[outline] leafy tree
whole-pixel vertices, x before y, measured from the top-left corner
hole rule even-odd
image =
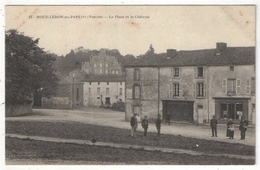
[[[47,53],[41,48],[38,45],[39,39],[33,40],[33,38],[24,35],[15,30],[8,30],[5,34],[5,39],[6,47],[5,45],[6,68],[6,104],[22,104],[26,101],[33,99],[34,92],[37,90],[43,90],[42,93],[43,96],[48,97],[54,96],[56,92],[58,84],[58,79],[52,66],[53,62],[55,59],[53,56]]]

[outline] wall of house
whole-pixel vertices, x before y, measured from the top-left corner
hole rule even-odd
[[[163,108],[162,102],[161,100],[169,99],[184,100],[194,100],[193,113],[194,124],[198,124],[199,116],[203,116],[203,123],[207,122],[208,120],[208,107],[207,103],[208,101],[207,92],[205,97],[201,98],[197,98],[196,93],[196,83],[201,82],[206,82],[207,80],[206,75],[207,77],[207,69],[208,68],[204,67],[205,74],[204,72],[204,78],[197,78],[196,74],[195,73],[195,68],[197,68],[192,66],[189,66],[185,67],[178,67],[180,72],[180,76],[178,77],[173,77],[172,74],[172,67],[166,67],[160,68],[160,110],[164,109]],[[172,83],[178,83],[180,84],[179,89],[179,97],[176,97],[170,96],[170,90],[171,92],[170,84],[174,84]],[[203,108],[203,115],[199,115],[198,114],[198,106],[202,106]]]
[[[254,94],[251,94],[251,86],[252,78],[255,77],[254,65],[242,65],[238,66],[234,66],[234,71],[230,71],[230,66],[213,66],[209,67],[209,92],[210,90],[209,97],[209,114],[211,119],[215,113],[215,99],[212,97],[239,97],[241,98],[245,97],[249,97],[248,104],[248,120],[253,122],[252,123],[256,122],[255,121],[255,111],[253,108],[252,104],[255,104],[255,98]],[[228,95],[227,93],[223,93],[223,79],[240,79],[241,81],[240,90],[241,90],[240,94],[232,94]],[[247,79],[249,79],[250,80],[249,93],[245,92],[247,91]]]
[[[129,121],[133,114],[134,110],[134,106],[138,107],[139,105],[140,109],[140,114],[137,116],[142,117],[147,114],[149,120],[150,119],[156,119],[158,112],[158,68],[150,67],[141,67],[140,69],[139,67],[140,73],[140,80],[135,81],[134,78],[134,68],[126,68],[126,104],[125,117],[126,121]],[[133,89],[134,85],[139,85],[140,87],[140,98],[138,99],[133,99]]]
[[[110,102],[111,106],[114,102],[115,103],[121,99],[124,103],[125,99],[125,82],[122,82],[122,86],[120,82],[109,82],[109,84],[106,83],[108,82],[100,82],[99,86],[98,83],[99,82],[91,82],[91,84],[90,86],[90,82],[84,82],[84,106],[101,106],[101,98],[104,105],[105,105],[106,100],[106,96],[110,98]],[[100,89],[100,93],[97,93],[97,88],[99,87]],[[107,95],[106,91],[106,88],[109,88],[109,92]],[[122,88],[122,93],[120,96],[120,88]],[[91,90],[89,93],[89,88],[91,88]]]

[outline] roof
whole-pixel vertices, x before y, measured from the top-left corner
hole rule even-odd
[[[124,82],[125,80],[125,79],[124,75],[96,75],[98,76],[94,76],[87,78],[81,82]]]
[[[57,76],[59,79],[59,84],[71,84],[72,82],[68,79],[60,75],[57,75]]]
[[[215,49],[194,50],[192,51],[178,51],[176,55],[170,59],[166,59],[166,54],[165,52],[164,57],[153,57],[148,61],[141,61],[129,64],[124,67],[154,67],[177,66],[201,66],[208,65],[206,66],[229,65],[250,65],[255,64],[255,47],[227,47],[225,51],[222,54],[218,55],[216,54],[217,50]]]

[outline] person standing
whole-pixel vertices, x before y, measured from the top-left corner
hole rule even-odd
[[[131,128],[131,136],[134,137],[135,137],[136,133],[136,130],[138,126],[137,120],[137,116],[136,118],[137,114],[135,112],[132,117],[130,122]]]
[[[230,138],[228,139],[233,139],[234,135],[234,123],[230,125],[228,129],[229,130],[229,134]]]
[[[156,121],[157,135],[158,139],[160,137],[161,123],[161,115],[158,114],[158,117]]]
[[[245,117],[246,116],[242,116],[242,121],[241,119],[239,129],[241,132],[241,139],[239,140],[245,140],[245,133],[247,130],[248,122]]]
[[[231,138],[231,134],[229,133],[231,133],[230,128],[232,125],[233,124],[234,126],[234,121],[233,123],[232,119],[231,117],[227,123],[227,129],[226,136]],[[234,132],[234,131],[233,130],[233,132]]]
[[[215,117],[214,115],[212,120],[211,118],[211,120],[210,124],[212,131],[212,137],[214,137],[214,131],[215,133],[215,137],[217,137],[217,125],[218,123],[216,118]]]
[[[144,116],[144,119],[142,121],[142,126],[144,130],[144,139],[147,135],[148,123],[148,121],[147,116]]]
[[[169,123],[167,124],[171,125],[170,124],[171,115],[169,111],[168,111],[166,115],[166,119],[165,124]]]

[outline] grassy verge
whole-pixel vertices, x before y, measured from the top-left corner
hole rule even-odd
[[[162,134],[160,140],[156,140],[156,133],[148,133],[147,138],[142,138],[143,132],[137,132],[137,138],[132,138],[130,135],[130,130],[108,127],[86,124],[72,122],[68,123],[55,122],[57,123],[49,122],[34,122],[6,121],[6,133],[13,133],[27,135],[34,135],[51,137],[75,139],[91,140],[94,138],[99,142],[122,143],[135,145],[148,146],[155,146],[172,148],[185,149],[195,150],[200,152],[209,153],[214,153],[246,155],[255,155],[255,147],[241,144],[237,144],[215,141],[192,138],[179,136],[170,135],[166,135]],[[195,147],[197,143],[199,147]]]
[[[56,160],[59,160],[59,164],[63,164],[65,160],[66,161],[74,162],[85,161],[83,164],[141,164],[155,165],[160,164],[165,165],[169,164],[170,165],[252,165],[255,163],[254,160],[246,160],[223,157],[205,156],[194,156],[186,154],[165,153],[158,151],[149,151],[129,149],[122,149],[106,147],[72,144],[49,142],[31,140],[6,137],[6,158],[8,162],[12,162],[12,160],[23,160],[23,164],[26,164],[26,161],[34,160],[38,160],[39,163],[41,159],[46,164],[52,164],[50,163]]]

